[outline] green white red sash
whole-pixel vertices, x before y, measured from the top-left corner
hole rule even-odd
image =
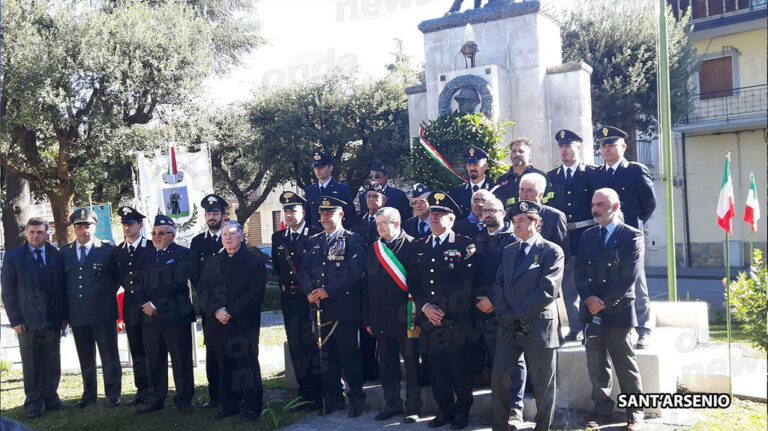
[[[420,126],[419,136],[421,145],[425,150],[429,156],[445,168],[449,170],[464,181],[467,182],[468,180],[459,173],[455,168],[451,166],[441,154],[428,142],[424,136],[424,128]]]
[[[414,330],[414,324],[413,320],[414,312],[414,303],[411,294],[409,293],[406,281],[407,272],[401,263],[394,254],[384,243],[382,239],[373,243],[374,251],[379,262],[402,291],[408,293],[407,314],[407,328],[409,332],[409,336],[411,336],[410,332]]]

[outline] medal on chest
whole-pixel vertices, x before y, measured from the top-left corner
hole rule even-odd
[[[444,251],[443,255],[444,259],[448,264],[449,269],[453,270],[456,262],[461,258],[462,254],[459,250],[454,249],[450,249]]]
[[[329,249],[327,257],[329,261],[336,261],[338,266],[340,266],[340,261],[343,261],[345,256],[345,249],[346,241],[344,237],[339,237]]]

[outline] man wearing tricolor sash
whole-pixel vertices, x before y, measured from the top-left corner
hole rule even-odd
[[[405,423],[415,423],[422,407],[421,390],[419,383],[418,352],[418,342],[415,338],[420,330],[414,321],[414,306],[406,281],[406,270],[404,266],[408,261],[412,247],[413,238],[402,231],[400,214],[394,207],[383,207],[375,214],[377,230],[381,238],[370,246],[366,259],[367,287],[364,293],[364,309],[363,318],[367,331],[378,340],[379,370],[386,404],[383,410],[376,416],[374,420],[385,420],[403,413],[403,403],[400,397],[400,354],[404,358],[406,379]]]

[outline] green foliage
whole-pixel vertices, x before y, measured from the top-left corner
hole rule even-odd
[[[740,272],[738,278],[730,283],[731,309],[734,318],[742,322],[742,327],[749,340],[764,351],[768,346],[767,328],[768,306],[768,280],[761,250],[755,248],[750,273]]]
[[[574,8],[559,17],[563,24],[563,62],[583,61],[592,67],[591,84],[593,123],[600,125],[614,125],[629,132],[648,133],[656,130],[658,104],[657,97],[657,15],[655,3],[630,0],[578,0]],[[689,39],[688,14],[677,21],[669,8],[667,14],[668,48],[670,76],[670,97],[673,123],[683,118],[691,108],[692,89],[688,80],[695,70],[695,52]]]
[[[307,401],[302,401],[302,397],[298,397],[286,402],[279,400],[273,399],[266,402],[261,416],[268,416],[273,422],[275,429],[280,428],[280,422],[283,415],[291,412],[311,402]]]
[[[481,113],[471,114],[455,112],[450,114],[441,115],[436,119],[423,124],[425,138],[459,173],[467,177],[463,156],[463,152],[472,146],[484,149],[489,155],[488,163],[489,167],[487,175],[494,180],[507,171],[508,167],[504,162],[507,150],[502,143],[503,135],[507,133],[506,128],[513,126],[514,122],[507,122],[495,125]],[[448,170],[439,166],[426,152],[420,142],[419,138],[414,138],[411,152],[409,176],[415,182],[424,183],[434,190],[448,191],[454,186],[460,183],[460,179]]]

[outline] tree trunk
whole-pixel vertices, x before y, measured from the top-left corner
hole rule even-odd
[[[4,169],[3,174],[6,191],[6,198],[2,203],[2,220],[5,249],[9,250],[22,244],[25,239],[24,231],[26,223],[32,214],[32,208],[30,190],[28,181]]]
[[[55,226],[55,239],[59,248],[63,247],[72,241],[72,236],[70,228],[69,217],[73,209],[73,205],[74,189],[73,185],[69,184],[60,188],[57,192],[51,192],[47,194],[48,198],[50,202],[53,214]]]

